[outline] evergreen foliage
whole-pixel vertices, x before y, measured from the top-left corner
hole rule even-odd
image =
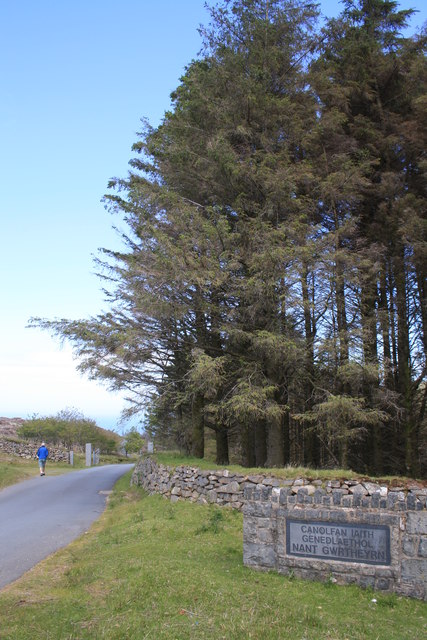
[[[156,437],[172,438],[186,451],[203,458],[205,429],[215,433],[218,463],[228,463],[230,445],[246,466],[344,465],[369,474],[402,473],[417,475],[426,471],[426,369],[427,323],[425,289],[426,159],[426,34],[403,39],[401,32],[412,12],[398,10],[397,2],[386,0],[345,0],[343,13],[319,31],[317,6],[296,0],[224,0],[211,9],[211,26],[201,30],[204,46],[200,59],[190,62],[159,128],[143,124],[128,178],[112,180],[105,207],[125,220],[128,228],[123,252],[105,251],[104,278],[111,284],[109,312],[86,321],[33,321],[73,342],[83,370],[129,393],[130,413],[150,409],[150,429]]]

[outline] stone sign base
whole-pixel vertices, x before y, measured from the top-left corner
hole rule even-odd
[[[244,565],[263,570],[275,570],[282,574],[313,580],[327,581],[331,580],[340,584],[353,584],[427,600],[427,512],[424,504],[407,501],[370,500],[364,503],[358,497],[347,499],[344,507],[339,500],[320,492],[318,496],[300,491],[295,497],[289,489],[259,486],[245,488],[244,519]]]
[[[149,493],[160,493],[172,501],[187,500],[201,504],[214,504],[244,511],[244,563],[248,566],[263,570],[273,569],[281,573],[321,581],[331,580],[343,584],[356,583],[360,585],[420,598],[427,598],[426,576],[427,572],[427,487],[411,481],[407,486],[389,487],[368,481],[348,480],[316,480],[275,478],[261,474],[243,475],[226,470],[201,470],[195,467],[181,466],[173,468],[158,464],[151,456],[141,458],[134,470],[131,483],[144,487]]]

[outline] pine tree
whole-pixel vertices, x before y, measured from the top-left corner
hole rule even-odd
[[[215,435],[218,463],[228,463],[230,451],[247,465],[281,466],[285,463],[351,466],[364,472],[419,471],[423,419],[425,412],[426,315],[425,306],[425,242],[421,233],[425,218],[425,78],[424,37],[404,40],[398,34],[411,12],[399,12],[390,0],[347,0],[341,18],[330,21],[322,33],[314,32],[317,9],[298,0],[225,0],[211,9],[211,26],[203,31],[203,57],[190,63],[172,96],[172,106],[156,129],[145,124],[136,142],[129,177],[112,181],[105,205],[127,223],[123,252],[106,251],[99,265],[107,284],[110,310],[89,321],[35,321],[73,342],[83,370],[117,388],[129,390],[130,413],[150,410],[150,430],[202,458],[207,431]]]
[[[396,440],[392,451],[386,446],[389,440],[378,425],[372,428],[369,440],[370,468],[381,472],[380,452],[386,447],[393,462],[399,464],[393,453],[399,450],[402,435],[406,452],[406,463],[399,470],[414,473],[419,471],[416,457],[419,417],[414,421],[413,410],[417,393],[416,371],[421,372],[423,367],[411,362],[411,338],[418,323],[411,311],[412,304],[408,284],[413,281],[412,246],[401,236],[408,210],[405,203],[415,201],[418,190],[420,211],[422,195],[412,182],[411,174],[419,177],[422,170],[422,144],[415,148],[411,132],[416,130],[422,141],[421,120],[417,119],[417,106],[425,86],[420,80],[425,72],[425,60],[422,54],[424,41],[406,40],[398,35],[412,11],[396,11],[397,3],[381,0],[348,0],[341,18],[329,23],[323,54],[317,63],[317,77],[315,83],[321,99],[327,122],[333,115],[339,125],[339,149],[348,149],[348,160],[354,165],[356,160],[359,174],[354,195],[348,192],[348,179],[343,201],[345,214],[353,225],[353,238],[348,238],[347,264],[352,268],[352,253],[357,257],[357,278],[353,285],[356,294],[353,335],[359,326],[360,342],[355,344],[353,353],[365,367],[375,366],[378,370],[376,380],[369,376],[362,392],[366,400],[381,411],[381,404],[395,391],[399,392],[401,405],[404,410],[403,429],[394,422]],[[343,293],[341,274],[337,278],[337,321],[338,334],[345,328],[343,344],[348,344],[350,327],[344,306],[350,298]],[[413,283],[412,292],[418,311],[422,306],[423,288]],[[417,68],[418,86],[414,85],[411,70]],[[356,174],[347,166],[349,180]]]

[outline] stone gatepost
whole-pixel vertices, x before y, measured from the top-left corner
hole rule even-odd
[[[85,464],[88,468],[89,467],[91,466],[92,456],[92,447],[91,443],[86,443],[85,448]]]

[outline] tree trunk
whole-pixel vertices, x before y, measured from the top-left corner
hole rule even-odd
[[[377,325],[376,302],[378,287],[378,282],[371,281],[365,283],[362,289],[362,317],[363,339],[363,352],[365,364],[375,364],[378,374],[376,380],[363,383],[363,394],[369,406],[375,406],[374,392],[379,386],[379,370],[377,344]],[[383,470],[381,438],[381,424],[373,425],[366,443],[367,450],[364,457],[370,468],[370,472],[374,474],[381,474]],[[390,346],[388,334],[388,312],[386,295],[385,291],[381,289],[379,306],[383,305],[382,322],[382,328],[384,343],[384,369],[390,371]],[[380,280],[384,285],[384,273]]]
[[[337,323],[339,347],[339,366],[342,366],[348,362],[349,356],[349,342],[346,307],[345,288],[345,275],[344,271],[345,265],[345,258],[343,254],[342,242],[340,238],[340,232],[341,224],[335,203],[333,202],[334,221],[335,229],[335,267],[334,271],[335,289],[335,295],[337,311]]]
[[[382,440],[381,425],[375,424],[372,428],[370,435],[370,443],[369,445],[371,453],[370,460],[371,460],[369,472],[374,475],[381,475],[383,472]]]
[[[242,459],[241,464],[245,467],[252,467],[256,465],[255,454],[255,425],[241,425],[241,451]]]
[[[314,334],[313,321],[311,309],[312,305],[312,301],[309,294],[308,273],[308,267],[306,263],[303,263],[301,282],[303,301],[304,316],[305,336],[305,346],[306,368],[307,374],[305,388],[305,410],[310,410],[313,405],[313,390],[314,368]],[[305,454],[307,466],[317,467],[319,460],[318,455],[319,451],[316,447],[315,433],[312,429],[306,433],[305,442]]]
[[[268,468],[273,467],[283,467],[284,463],[283,448],[283,428],[282,419],[279,417],[270,420],[267,424],[267,456],[266,465]]]
[[[337,316],[337,324],[339,344],[339,365],[342,366],[348,362],[349,358],[349,342],[347,320],[346,313],[345,290],[343,271],[342,266],[338,259],[336,262],[336,294]]]
[[[425,357],[427,360],[427,292],[425,272],[424,268],[420,265],[417,265],[416,270],[417,285],[418,289],[419,299],[419,304],[422,322],[422,333],[424,352]]]
[[[285,465],[290,463],[290,414],[287,410],[283,418],[283,451],[284,463]]]
[[[347,437],[343,437],[340,442],[339,447],[339,457],[340,467],[343,469],[347,469],[348,461],[348,439]]]
[[[375,305],[376,297],[376,282],[367,282],[362,286],[361,301],[361,313],[363,336],[362,334],[364,360],[365,364],[374,363],[378,363],[377,340],[377,336],[376,323],[377,321]]]
[[[398,389],[398,358],[397,345],[398,341],[397,336],[397,313],[396,304],[395,285],[393,271],[393,265],[390,260],[388,279],[389,280],[390,302],[391,333],[392,361],[392,370],[394,383],[393,388]]]
[[[265,422],[257,421],[254,426],[255,436],[255,466],[260,467],[265,466],[267,458],[267,450],[266,427]]]
[[[385,386],[389,389],[393,389],[393,380],[391,362],[392,364],[392,358],[390,338],[390,314],[387,296],[386,269],[386,265],[384,264],[380,274],[379,291],[379,317],[381,328],[383,344],[383,362]]]
[[[417,467],[417,453],[414,449],[414,440],[416,440],[416,426],[413,414],[413,403],[410,367],[410,353],[407,306],[406,275],[404,253],[404,248],[400,245],[399,252],[394,261],[395,271],[396,297],[398,325],[397,329],[398,341],[397,347],[398,355],[398,389],[402,398],[402,403],[405,408],[404,425],[405,453],[405,462],[406,472],[410,475],[416,475]]]
[[[220,465],[228,465],[229,463],[228,432],[226,428],[219,428],[215,430],[216,440],[216,463]]]
[[[193,400],[192,407],[192,453],[193,457],[204,458],[204,427],[203,404],[203,396],[197,394]]]

